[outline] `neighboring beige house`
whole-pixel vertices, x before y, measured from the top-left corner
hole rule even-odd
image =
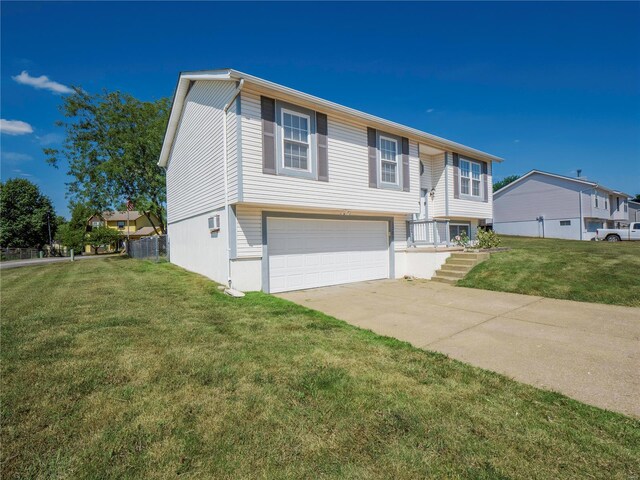
[[[629,223],[629,213],[628,194],[604,186],[583,177],[573,178],[536,170],[532,170],[515,181],[494,192],[494,217],[493,228],[497,233],[510,235],[585,240],[594,239],[597,228],[614,228]]]
[[[106,211],[101,214],[92,216],[87,222],[87,231],[102,226],[106,226],[120,232],[122,236],[118,249],[124,247],[124,243],[126,239],[137,240],[143,237],[156,235],[160,232],[158,219],[152,213],[151,215],[155,228],[144,213],[137,211]],[[116,250],[116,245],[113,244],[108,246],[104,246],[99,249],[100,252],[110,252]],[[85,245],[85,253],[94,253],[90,245]]]
[[[398,278],[409,274],[429,279],[450,254],[445,250],[451,238],[463,231],[473,237],[478,226],[492,221],[492,164],[502,159],[475,149],[234,70],[214,70],[180,74],[159,165],[166,168],[168,223],[171,262],[238,289],[276,292],[382,278]]]

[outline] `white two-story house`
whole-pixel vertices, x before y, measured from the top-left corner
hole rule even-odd
[[[446,247],[451,237],[464,231],[472,238],[478,225],[492,221],[491,165],[501,158],[231,69],[185,73],[180,75],[159,163],[166,170],[168,223],[171,262],[238,289],[277,292],[383,278],[399,278],[407,274],[429,278],[447,257]],[[421,257],[410,257],[420,251]]]

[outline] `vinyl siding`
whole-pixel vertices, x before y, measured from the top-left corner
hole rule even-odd
[[[292,208],[282,209],[251,205],[239,204],[236,209],[237,224],[236,228],[237,258],[256,257],[262,257],[262,211],[284,211],[301,213],[305,213],[305,209],[298,209]],[[393,215],[394,221],[394,246],[396,251],[407,249],[406,234],[406,216],[402,214]],[[372,216],[390,216],[381,212],[376,215],[371,213]],[[353,214],[366,215],[366,213],[359,212]],[[320,213],[315,210],[312,212],[306,211],[306,213]],[[350,218],[345,215],[345,219]]]
[[[429,218],[445,216],[445,186],[444,171],[445,153],[437,155],[431,155],[421,154],[420,158],[425,167],[423,175],[421,177],[421,188],[428,190],[435,189],[434,199],[428,197],[427,208],[427,213]]]
[[[256,92],[242,91],[242,134],[243,202],[277,205],[290,205],[322,208],[380,212],[415,213],[419,212],[419,183],[418,144],[410,141],[410,192],[382,189],[368,188],[368,166],[367,133],[366,127],[352,124],[329,115],[328,122],[328,159],[329,181],[325,182],[282,175],[270,175],[262,173],[262,133],[260,109],[260,95]],[[397,172],[401,176],[401,164]]]
[[[453,190],[454,180],[454,171],[452,161],[452,154],[449,154],[449,161],[447,167],[448,173],[447,177],[449,197],[449,211],[447,216],[452,217],[463,217],[481,219],[489,219],[493,217],[492,173],[492,165],[489,161],[487,164],[487,179],[488,201],[476,200],[458,199],[454,198]],[[481,184],[481,189],[484,187]]]
[[[580,218],[579,191],[587,189],[587,185],[577,183],[536,173],[509,188],[504,190],[494,197],[494,223],[518,222],[535,220],[538,216],[544,216],[546,220]],[[591,192],[582,193],[583,216],[590,216],[592,201]]]
[[[170,154],[166,172],[168,224],[219,208],[224,205],[224,200],[222,112],[225,103],[230,100],[235,88],[234,82],[209,81],[195,83],[187,96],[172,150]],[[231,163],[235,163],[236,147],[236,134],[230,136],[228,152]],[[235,174],[229,180],[232,185],[236,185]],[[229,118],[235,118],[235,113],[231,113]],[[236,122],[230,122],[234,127]]]

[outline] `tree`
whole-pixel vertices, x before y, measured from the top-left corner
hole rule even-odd
[[[496,181],[493,185],[493,190],[494,192],[519,179],[521,177],[518,175],[510,175],[497,182]]]
[[[86,234],[86,240],[89,245],[93,248],[96,254],[98,253],[98,248],[101,246],[108,246],[116,242],[116,248],[120,239],[120,234],[117,230],[104,226],[100,226],[102,227],[93,228],[92,231]]]
[[[40,248],[44,245],[49,243],[49,225],[51,229],[51,235],[55,235],[56,225],[56,215],[50,199],[41,193],[38,186],[26,179],[8,179],[5,183],[0,182],[0,247],[29,247]]]
[[[638,202],[640,202],[640,193],[638,193],[633,200],[633,201]]]
[[[58,242],[67,248],[72,249],[78,254],[84,250],[86,231],[82,229],[73,228],[72,223],[68,222],[59,226],[55,237]]]
[[[74,180],[68,184],[68,194],[73,202],[87,205],[94,213],[113,209],[129,200],[145,215],[155,229],[165,234],[165,208],[166,198],[164,169],[157,166],[170,108],[169,99],[164,98],[151,102],[143,102],[126,93],[105,91],[100,94],[90,94],[75,86],[75,94],[65,97],[61,110],[66,119],[56,124],[65,128],[65,140],[61,149],[44,149],[48,162],[57,168],[63,158],[67,160],[69,167],[68,173]],[[161,220],[156,226],[151,213]]]

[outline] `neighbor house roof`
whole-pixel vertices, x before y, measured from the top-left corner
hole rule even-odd
[[[577,183],[607,191],[614,194],[628,198],[631,196],[620,191],[609,188],[592,181],[582,178],[575,178],[552,173],[539,170],[533,169],[518,179],[506,185],[493,193],[494,196],[499,193],[514,186],[532,175],[537,174],[561,179]]]
[[[133,210],[128,212],[126,211],[106,211],[101,214],[103,218],[107,221],[120,221],[129,219],[129,220],[133,221],[145,215],[141,212]]]
[[[191,82],[198,81],[237,81],[244,80],[245,84],[255,86],[279,96],[296,101],[313,109],[319,109],[328,113],[337,113],[383,129],[390,130],[391,133],[398,133],[429,145],[468,155],[478,159],[496,162],[500,162],[504,159],[458,143],[397,123],[375,116],[274,83],[233,69],[223,69],[219,70],[210,70],[186,72],[181,72],[175,91],[172,108],[158,164],[159,166],[166,167],[171,149],[177,129],[185,99],[190,88]]]
[[[157,231],[151,226],[147,226],[139,229],[134,232],[131,233],[131,235],[138,236],[145,236],[157,234]]]

